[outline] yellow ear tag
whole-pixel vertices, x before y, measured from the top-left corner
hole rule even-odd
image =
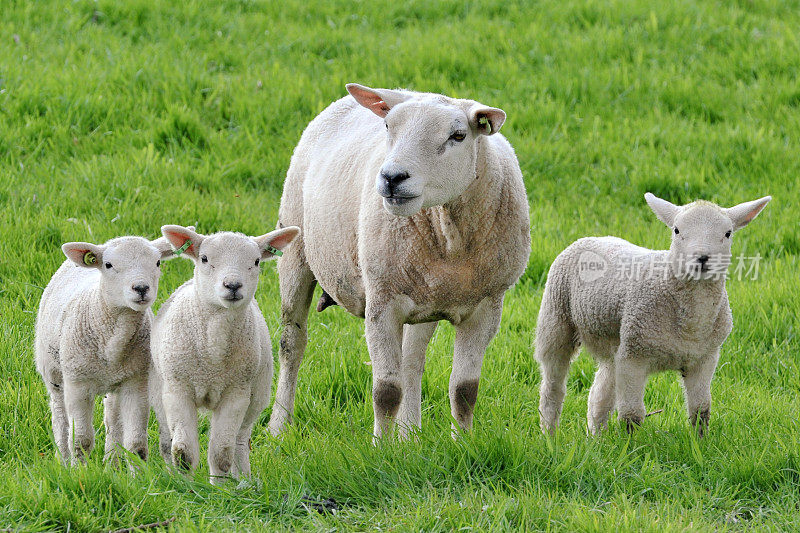
[[[478,121],[479,125],[485,127],[487,131],[487,135],[492,133],[492,128],[491,124],[485,116],[481,116]]]
[[[83,257],[83,261],[85,265],[89,266],[93,265],[97,263],[97,259],[96,255],[92,252],[91,251],[87,251],[84,255]]]

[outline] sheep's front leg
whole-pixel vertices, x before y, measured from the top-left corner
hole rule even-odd
[[[608,418],[614,407],[615,397],[615,371],[613,362],[601,360],[589,393],[588,401],[587,418],[589,430],[592,435],[598,435],[601,431],[607,427]]]
[[[421,428],[421,383],[424,370],[426,350],[438,323],[432,322],[412,325],[408,324],[403,327],[402,356],[401,373],[403,377],[403,394],[397,418],[399,434],[401,438],[407,438],[414,429]]]
[[[123,432],[123,445],[126,450],[139,456],[142,460],[146,460],[148,456],[148,444],[147,425],[149,414],[148,391],[148,381],[144,375],[124,382],[120,387],[119,395],[123,408],[121,415]]]
[[[162,398],[164,411],[172,438],[171,455],[173,465],[184,472],[191,472],[196,468],[199,458],[199,445],[197,408],[191,391],[175,382],[165,382],[163,386]]]
[[[719,357],[719,352],[717,352],[700,363],[686,370],[683,374],[683,380],[687,409],[690,423],[697,429],[699,437],[703,437],[708,428],[710,416],[711,398],[711,383]]]
[[[627,431],[631,432],[644,421],[646,413],[643,398],[649,375],[649,366],[644,362],[630,356],[624,348],[621,348],[615,360],[615,373],[616,401],[619,419],[625,423]]]
[[[209,440],[208,459],[210,475],[210,483],[218,485],[224,483],[232,470],[236,448],[236,438],[239,433],[250,402],[250,391],[241,389],[229,389],[221,398],[212,415]]]
[[[122,446],[123,442],[123,428],[121,419],[119,391],[115,391],[107,394],[103,400],[104,412],[104,423],[106,431],[104,461],[117,464],[118,456],[118,447]]]
[[[373,385],[372,389],[374,414],[374,443],[378,443],[381,438],[391,432],[393,425],[393,420],[397,415],[403,396],[401,367],[403,319],[397,305],[372,305],[368,304],[366,312],[365,334],[372,365]]]
[[[482,364],[487,347],[498,331],[502,312],[502,297],[493,299],[484,299],[467,319],[456,326],[456,335],[454,349],[453,366],[449,383],[449,393],[452,415],[461,431],[469,431],[472,427],[474,409],[477,399]],[[454,437],[456,429],[454,424],[453,429]]]
[[[87,384],[64,379],[64,394],[69,430],[69,449],[71,453],[71,460],[73,465],[84,463],[92,451],[94,444],[93,411],[94,403],[94,395]]]

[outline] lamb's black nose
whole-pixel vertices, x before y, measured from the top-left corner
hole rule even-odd
[[[228,282],[226,281],[222,283],[224,287],[232,292],[235,292],[242,287],[242,283],[240,282]]]
[[[149,285],[143,284],[139,284],[132,286],[132,288],[135,292],[139,293],[141,297],[144,297],[150,288]]]
[[[703,265],[709,260],[709,256],[707,255],[702,255],[697,258],[697,261]]]
[[[381,172],[381,176],[389,185],[394,186],[409,178],[409,174],[404,171],[399,172]]]

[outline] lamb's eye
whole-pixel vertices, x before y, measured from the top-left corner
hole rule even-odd
[[[450,139],[459,142],[463,141],[467,135],[463,132],[454,132],[450,137]]]
[[[159,261],[161,260],[158,260],[156,266],[159,267],[160,267],[161,262]]]
[[[106,269],[111,269],[113,265],[109,262],[106,262],[105,265]]]
[[[260,263],[260,259],[256,259],[255,262],[255,266],[258,266]]]
[[[732,233],[730,230],[726,232],[725,235],[726,238],[730,238]]]
[[[677,234],[679,234],[680,233],[677,227],[674,228],[674,233]]]
[[[201,262],[203,263],[207,263],[208,261],[208,259],[206,255],[202,255],[201,258]]]
[[[385,123],[385,126],[388,131],[389,128],[388,123]]]

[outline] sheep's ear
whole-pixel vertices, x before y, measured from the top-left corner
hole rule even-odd
[[[198,255],[198,251],[204,236],[195,232],[193,226],[186,227],[175,225],[166,225],[161,228],[164,238],[171,244],[174,249],[173,255],[180,255],[184,254],[193,259],[197,259]]]
[[[104,247],[84,242],[70,242],[62,245],[62,250],[66,257],[78,266],[86,268],[99,268],[102,263],[102,256]]]
[[[279,229],[258,237],[253,237],[261,250],[262,259],[271,259],[283,254],[282,250],[288,246],[300,233],[300,228],[295,226],[287,226],[289,227]]]
[[[161,255],[161,259],[165,260],[170,259],[177,257],[174,253],[174,249],[168,240],[164,237],[160,237],[160,238],[150,241],[150,244],[158,250]]]
[[[409,99],[411,96],[402,92],[386,89],[374,89],[354,83],[350,83],[346,85],[347,91],[351,94],[358,103],[382,118],[386,117],[392,107]]]
[[[733,230],[736,231],[743,228],[757,216],[771,200],[771,196],[767,196],[760,199],[740,204],[725,210],[733,223]]]
[[[475,104],[470,109],[468,113],[468,117],[471,128],[483,135],[491,135],[498,132],[506,120],[506,113],[502,110],[498,108],[488,107],[481,104]]]
[[[671,228],[674,226],[676,217],[680,209],[681,208],[648,192],[644,195],[645,199],[652,210],[661,221]]]

